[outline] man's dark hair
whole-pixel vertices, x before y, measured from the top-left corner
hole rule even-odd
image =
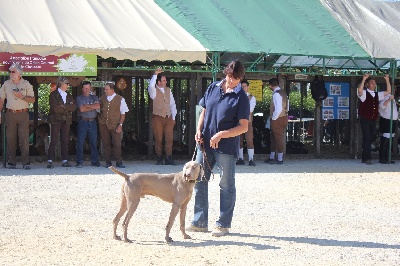
[[[226,67],[223,72],[226,75],[231,75],[236,79],[243,79],[245,74],[245,70],[243,65],[240,61],[236,60],[237,61],[231,61]]]
[[[279,82],[277,78],[271,78],[269,81],[269,85],[272,86],[278,86],[279,84]]]
[[[366,84],[370,82],[368,81],[375,80],[376,80],[374,77],[370,76],[365,80],[365,83],[363,84]]]
[[[247,79],[243,79],[241,82],[243,85],[243,83],[247,84],[248,87],[249,85],[249,83]]]
[[[163,72],[162,72],[158,74],[157,73],[156,84],[158,84],[158,82],[161,82],[161,78],[164,76],[166,77],[165,73]]]
[[[115,90],[115,84],[111,82],[109,82],[104,85],[107,85],[111,88],[109,89]]]
[[[87,85],[91,85],[91,82],[86,80],[84,81],[82,81],[82,86]]]

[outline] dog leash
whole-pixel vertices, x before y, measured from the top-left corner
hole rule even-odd
[[[208,167],[210,170],[212,176],[212,180],[214,180],[214,174],[207,158],[206,152],[204,148],[203,143],[199,143],[201,151],[202,151],[203,155],[203,167],[206,161]],[[193,162],[194,160],[194,159],[197,153],[197,149],[198,149],[197,145],[196,145],[192,159]],[[203,177],[205,181],[206,180],[205,176],[205,170],[204,173],[202,177],[201,176],[201,181],[203,181]],[[210,182],[210,180],[208,180],[206,181]]]

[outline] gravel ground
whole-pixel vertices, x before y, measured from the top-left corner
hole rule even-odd
[[[269,165],[259,161],[257,167],[241,166],[236,167],[237,201],[230,235],[219,238],[212,237],[210,233],[191,233],[192,240],[184,240],[181,236],[177,219],[170,234],[174,241],[171,245],[164,242],[164,231],[171,205],[151,196],[143,198],[131,221],[128,233],[134,242],[130,244],[112,239],[112,221],[119,207],[121,185],[123,178],[102,167],[62,168],[57,162],[54,169],[47,169],[44,163],[35,163],[30,171],[20,169],[14,170],[0,168],[0,265],[245,265],[400,265],[400,161],[393,165],[375,164],[368,166],[357,160],[287,160],[284,165]],[[180,161],[178,166],[156,166],[153,161],[126,162],[125,173],[142,172],[172,173],[180,171],[185,161]],[[215,179],[210,182],[210,231],[218,215],[219,203],[218,172],[215,168]],[[187,224],[191,221],[193,214],[193,198],[188,207]]]

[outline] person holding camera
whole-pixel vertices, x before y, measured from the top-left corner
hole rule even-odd
[[[31,169],[29,157],[29,113],[28,111],[29,103],[35,103],[35,97],[32,85],[27,81],[22,78],[23,71],[21,66],[17,63],[13,63],[9,69],[10,71],[10,79],[4,83],[0,90],[0,110],[2,110],[4,104],[4,100],[7,99],[6,110],[6,130],[8,159],[8,168],[12,169],[16,169],[16,160],[17,138],[19,142],[21,154],[21,160],[24,169],[28,170]]]

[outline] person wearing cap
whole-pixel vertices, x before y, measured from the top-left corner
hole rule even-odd
[[[112,150],[116,161],[116,167],[121,168],[126,168],[122,161],[122,153],[121,148],[122,134],[123,124],[125,120],[125,113],[129,111],[125,99],[121,96],[115,93],[115,84],[110,82],[105,85],[104,90],[104,94],[100,98],[99,129],[104,149],[103,149],[106,162],[105,168],[112,166],[111,157],[111,152]]]
[[[362,134],[362,162],[368,165],[372,164],[371,155],[371,143],[375,136],[376,132],[376,126],[379,115],[379,101],[382,101],[385,97],[387,95],[391,93],[391,85],[389,81],[389,76],[386,74],[384,78],[386,82],[386,91],[375,92],[377,87],[376,80],[369,74],[365,74],[362,79],[362,80],[357,89],[357,94],[360,101],[358,112],[359,118]]]
[[[268,159],[265,162],[272,164],[283,164],[283,154],[285,146],[285,129],[288,123],[288,119],[289,101],[286,92],[282,90],[279,86],[279,82],[277,78],[273,78],[269,80],[269,84],[270,88],[273,92],[272,96],[272,100],[270,104],[271,132],[270,136],[271,146],[271,152]]]
[[[60,136],[61,142],[61,147],[62,167],[69,167],[73,166],[68,162],[68,149],[70,126],[72,123],[72,114],[76,108],[75,100],[71,94],[67,92],[69,85],[69,81],[67,77],[62,76],[57,78],[57,90],[50,93],[49,100],[50,108],[48,122],[51,126],[50,131],[50,142],[48,152],[48,159],[47,168],[54,168],[53,161],[55,157],[55,148]]]
[[[165,165],[175,165],[175,162],[172,157],[173,137],[173,129],[175,125],[175,119],[177,112],[175,101],[171,89],[167,87],[167,79],[161,68],[158,67],[150,81],[148,89],[149,95],[153,101],[152,120],[152,125],[155,142],[155,150],[157,157],[157,165],[162,165],[163,163],[162,155],[163,135],[165,138],[165,155],[166,153]]]
[[[10,71],[10,79],[4,82],[0,90],[0,110],[2,110],[4,104],[4,100],[7,99],[6,110],[6,130],[8,159],[8,168],[12,169],[16,168],[17,135],[21,153],[21,160],[24,169],[28,170],[31,169],[29,155],[29,111],[28,113],[29,103],[35,103],[35,97],[32,85],[26,80],[22,78],[23,71],[21,66],[17,63],[13,63],[9,69]]]
[[[86,137],[88,135],[91,152],[91,165],[97,167],[101,166],[99,159],[99,155],[97,147],[97,111],[100,107],[99,97],[91,94],[91,81],[82,81],[82,94],[76,97],[76,101],[78,117],[77,139],[76,150],[76,167],[80,169],[83,165],[83,148]]]
[[[242,88],[245,92],[249,99],[250,107],[250,113],[248,125],[248,131],[240,136],[240,146],[238,160],[235,165],[243,165],[245,164],[244,159],[243,149],[244,139],[246,139],[246,143],[248,156],[249,160],[249,166],[256,166],[255,162],[254,161],[254,150],[253,137],[254,139],[253,132],[253,125],[252,127],[253,114],[256,104],[256,98],[248,92],[249,88],[249,83],[247,80],[243,80],[241,83]]]

